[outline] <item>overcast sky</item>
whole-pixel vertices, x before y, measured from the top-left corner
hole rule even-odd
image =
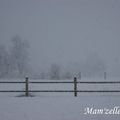
[[[41,67],[42,68],[44,64],[46,67],[49,63],[53,63],[55,62],[61,64],[76,63],[84,60],[87,56],[91,54],[96,53],[105,61],[110,65],[114,62],[113,61],[120,58],[120,0],[0,0],[0,43],[8,44],[12,37],[16,35],[16,34],[20,35],[22,39],[26,39],[30,41],[31,47],[30,51],[32,64],[37,68]]]

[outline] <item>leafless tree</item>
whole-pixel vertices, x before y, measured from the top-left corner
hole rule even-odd
[[[52,64],[50,70],[50,78],[53,79],[60,79],[60,66],[56,64]]]
[[[8,54],[3,44],[2,46],[1,44],[0,49],[0,77],[5,77],[5,75],[8,75],[9,69],[9,61]]]
[[[24,40],[22,40],[20,36],[17,35],[13,37],[12,41],[11,56],[12,63],[11,63],[15,71],[17,71],[20,76],[25,74],[27,72],[28,66],[28,51],[29,45],[28,41]]]

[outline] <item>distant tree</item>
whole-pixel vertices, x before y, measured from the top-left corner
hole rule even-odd
[[[50,70],[50,78],[53,79],[60,79],[60,66],[56,64],[52,64]]]
[[[7,57],[9,57],[7,52],[4,46],[5,45],[0,45],[0,77],[6,77],[4,76],[8,75],[9,69],[9,58]]]
[[[46,74],[43,70],[40,74],[40,79],[45,79],[46,78]]]
[[[64,78],[67,79],[71,79],[72,77],[72,76],[71,72],[67,71],[68,72],[65,72]]]
[[[17,71],[20,76],[24,75],[27,71],[28,67],[28,53],[29,45],[28,41],[24,40],[22,40],[20,36],[17,35],[13,37],[12,42],[11,54],[12,68],[15,70],[13,71]]]
[[[91,76],[92,75],[97,75],[101,73],[103,74],[106,70],[106,65],[104,61],[97,55],[99,54],[92,54],[87,58],[84,68],[85,68],[85,72],[89,75]]]

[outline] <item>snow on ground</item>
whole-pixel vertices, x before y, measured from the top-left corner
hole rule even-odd
[[[25,97],[19,96],[22,94],[20,93],[0,93],[0,120],[92,120],[90,119],[97,120],[119,120],[120,118],[120,114],[111,114],[107,115],[103,114],[84,114],[86,106],[87,107],[92,108],[101,109],[105,108],[112,109],[117,106],[120,106],[120,93],[79,93],[78,97],[74,97],[72,93],[30,93],[34,95],[34,97]],[[69,85],[62,85],[56,86],[54,85],[50,87],[41,85],[40,86],[36,85],[32,85],[31,84],[30,89],[47,89],[45,88],[52,89],[69,89],[73,89],[73,85],[67,86]],[[0,89],[24,89],[24,84],[22,85],[17,85],[13,84],[15,85],[0,85]],[[89,86],[82,86],[85,90],[85,88],[89,89],[89,88]],[[110,86],[109,89],[112,88],[116,89],[116,86]],[[94,89],[97,86],[92,86],[92,88],[90,86],[90,89]],[[100,86],[100,88],[103,87],[103,89],[106,89],[105,86]],[[120,85],[117,85],[117,88],[120,89]],[[82,87],[80,86],[79,90]]]
[[[51,96],[31,97],[25,98],[27,97],[0,97],[0,120],[91,120],[89,119],[98,120],[104,119],[107,120],[118,120],[120,119],[120,115],[84,115],[84,109],[87,107],[102,108],[106,107],[107,108],[112,108],[115,106],[119,106],[120,104],[120,97],[116,96],[103,96],[98,97],[90,95],[91,96],[85,96],[74,98],[76,97],[62,96]]]

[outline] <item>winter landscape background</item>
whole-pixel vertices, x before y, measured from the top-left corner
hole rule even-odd
[[[80,0],[81,1],[75,0],[34,0],[27,1],[9,0],[0,0],[0,45],[0,52],[2,52],[0,55],[4,54],[6,58],[2,59],[8,59],[7,61],[3,60],[5,62],[10,65],[7,65],[0,60],[0,64],[5,67],[0,67],[0,76],[6,77],[6,75],[14,77],[21,77],[16,73],[21,74],[25,74],[29,72],[31,74],[37,76],[37,78],[51,78],[51,72],[53,69],[57,69],[59,76],[57,77],[67,77],[69,78],[75,74],[79,74],[80,71],[83,76],[96,76],[103,77],[103,72],[107,72],[108,76],[119,77],[120,75],[120,57],[119,53],[120,49],[119,47],[120,41],[120,36],[119,32],[120,28],[119,20],[120,22],[119,7],[120,1],[118,0]],[[10,66],[10,72],[6,67]],[[19,69],[24,69],[21,73]]]
[[[120,0],[0,0],[0,81],[24,81],[27,75],[31,81],[44,81],[73,80],[75,75],[80,81],[119,81],[120,77],[120,33],[119,35],[120,27]],[[120,93],[79,93],[78,97],[74,97],[72,93],[31,93],[34,97],[26,97],[19,93],[4,93],[0,92],[0,120],[65,120],[81,120],[79,119],[87,120],[91,119],[95,120],[99,120],[103,119],[108,120],[119,120],[119,114],[105,115],[106,114],[98,115],[85,115],[83,110],[87,107],[100,108],[107,108],[111,109],[117,106],[120,107]],[[67,90],[73,90],[74,86],[66,84],[56,85],[49,85],[37,84],[35,85],[30,85],[29,89],[36,90],[42,89],[46,90],[53,89],[58,90],[62,89]],[[105,85],[79,85],[77,89],[84,90],[119,90],[120,86],[119,84]],[[0,83],[0,90],[25,90],[25,85],[19,84],[4,84]]]

